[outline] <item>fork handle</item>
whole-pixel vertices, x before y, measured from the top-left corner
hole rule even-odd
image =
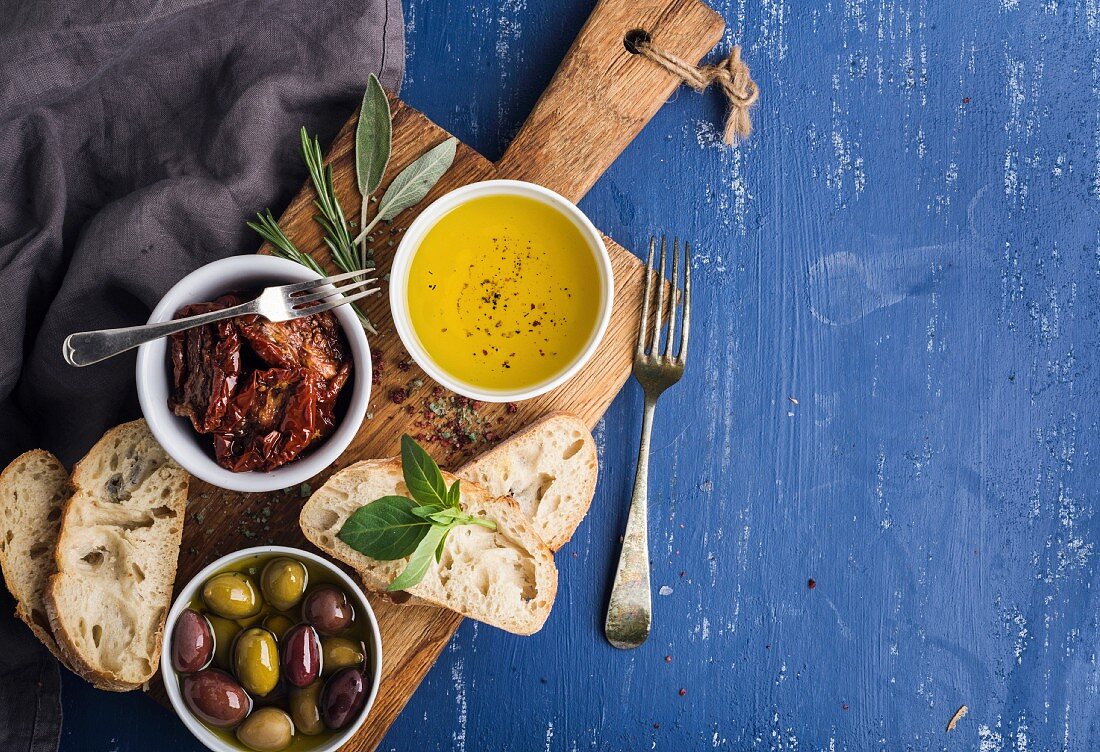
[[[652,619],[652,606],[648,538],[648,468],[652,427],[656,398],[646,394],[644,404],[640,446],[633,494],[620,557],[609,602],[605,624],[605,636],[615,648],[626,649],[639,647],[649,635]]]
[[[127,351],[145,343],[185,330],[256,311],[255,300],[233,307],[164,322],[137,326],[76,333],[69,335],[65,340],[62,348],[65,361],[74,366],[85,366],[93,364]]]

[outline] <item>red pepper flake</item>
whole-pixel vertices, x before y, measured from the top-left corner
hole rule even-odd
[[[392,403],[397,404],[401,404],[406,400],[408,395],[404,389],[400,388],[395,388],[390,391],[389,397]]]
[[[443,388],[437,385],[438,386],[433,387],[432,392],[433,397],[441,397],[445,394]]]
[[[401,371],[408,371],[412,367],[412,363],[408,359],[404,359],[397,362],[397,368]]]
[[[672,659],[672,655],[666,655],[663,660],[667,663],[671,663]]]
[[[518,406],[512,402],[507,402],[506,405],[506,409],[509,414],[515,414],[518,410]]]
[[[683,697],[687,694],[687,690],[684,688],[680,688],[679,692],[679,696]]]
[[[816,582],[813,578],[809,578],[807,582],[807,588],[812,589],[816,588]]]
[[[847,711],[849,710],[849,706],[847,703],[843,703],[845,704],[842,704],[842,710]]]
[[[969,104],[970,102],[970,98],[968,97],[964,97],[962,101],[964,105],[965,104]]]
[[[660,724],[655,722],[652,725],[654,729],[658,729],[660,728]]]

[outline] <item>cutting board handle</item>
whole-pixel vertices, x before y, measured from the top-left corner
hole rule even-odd
[[[643,29],[656,45],[692,63],[699,61],[720,39],[725,26],[721,16],[697,0],[600,0],[566,55],[554,77],[497,166],[500,177],[527,180],[551,188],[576,203],[585,194],[653,116],[680,83],[679,79],[649,60],[628,51],[624,40],[629,32]]]

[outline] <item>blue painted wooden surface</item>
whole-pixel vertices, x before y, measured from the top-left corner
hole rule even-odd
[[[1100,735],[1097,576],[1098,346],[1100,286],[1100,12],[1096,0],[947,3],[857,0],[822,3],[747,0],[720,7],[764,91],[751,142],[733,151],[719,145],[720,100],[681,90],[581,204],[598,225],[626,246],[641,249],[651,231],[674,231],[696,243],[697,315],[686,379],[662,400],[654,435],[651,535],[656,619],[650,642],[633,653],[616,652],[602,640],[600,625],[632,479],[640,394],[628,385],[597,431],[603,474],[592,513],[560,556],[559,599],[544,631],[524,640],[467,621],[389,735],[382,749],[549,750],[725,749],[1046,751],[1095,749]],[[405,99],[488,156],[497,158],[520,124],[590,9],[589,1],[409,0]],[[195,749],[182,726],[141,696],[111,697],[68,679],[64,750]],[[946,721],[964,703],[971,713],[948,735]]]

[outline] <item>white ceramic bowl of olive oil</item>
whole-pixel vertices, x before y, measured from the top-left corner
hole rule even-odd
[[[390,277],[390,302],[395,328],[409,354],[428,375],[443,386],[468,398],[491,402],[519,401],[541,395],[573,377],[594,354],[607,329],[613,305],[614,287],[611,260],[599,231],[573,203],[549,189],[524,181],[494,180],[470,184],[448,193],[424,209],[404,234],[395,254]]]

